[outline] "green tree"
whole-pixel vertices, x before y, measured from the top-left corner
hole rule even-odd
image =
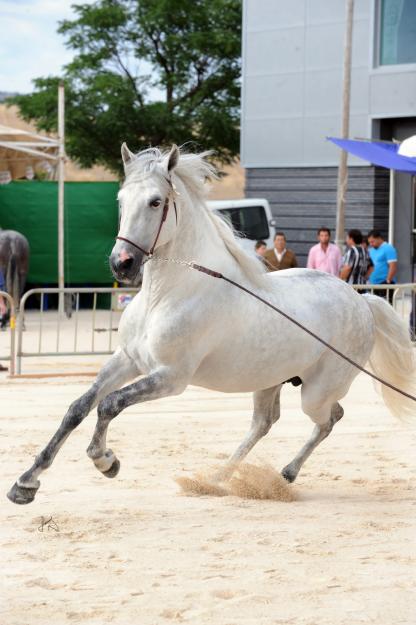
[[[34,81],[34,93],[13,97],[12,102],[18,105],[23,119],[35,121],[39,130],[57,131],[57,86],[62,79],[65,85],[66,152],[84,167],[101,163],[117,173],[121,171],[120,145],[125,139],[133,151],[152,145],[182,144],[192,140],[199,148],[213,149],[221,162],[231,162],[239,152],[239,125],[241,38],[241,0],[97,0],[93,5],[75,5],[76,19],[61,22],[57,31],[66,37],[66,45],[75,52],[73,61],[64,68],[63,76],[39,78]]]

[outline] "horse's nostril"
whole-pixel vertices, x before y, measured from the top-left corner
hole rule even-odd
[[[131,257],[130,257],[125,260],[119,263],[118,269],[124,272],[128,271],[132,266],[134,261],[135,260]]]

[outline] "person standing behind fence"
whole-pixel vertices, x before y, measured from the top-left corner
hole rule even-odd
[[[341,253],[337,245],[331,243],[330,241],[331,231],[326,227],[322,227],[317,231],[317,235],[319,242],[310,249],[307,262],[307,268],[311,269],[315,269],[338,276],[342,262],[342,258]]]
[[[396,281],[395,277],[397,272],[397,263],[398,259],[396,249],[390,244],[386,242],[381,234],[378,230],[373,230],[368,234],[369,248],[369,254],[374,267],[369,275],[369,283],[374,285],[381,284],[394,284]],[[375,290],[375,294],[386,297],[386,290]],[[389,300],[391,303],[392,297],[392,290],[389,290]]]
[[[369,267],[371,262],[367,251],[361,246],[363,238],[361,231],[357,229],[353,229],[348,232],[346,240],[348,249],[344,257],[343,264],[341,268],[339,277],[343,280],[350,284],[366,284]]]
[[[0,298],[0,323],[1,321],[1,317],[2,317],[7,314],[7,306],[5,300],[1,295]],[[3,272],[0,269],[0,291],[5,291],[5,284]]]
[[[256,258],[265,265],[264,258],[267,249],[267,245],[265,241],[261,240],[258,240],[255,244],[255,250]]]
[[[284,232],[276,232],[274,239],[274,247],[266,251],[264,258],[265,263],[269,271],[274,271],[299,267],[295,253],[291,250],[286,248],[286,238]]]
[[[4,298],[0,295],[0,327],[2,330],[6,327],[7,321],[7,306]],[[5,286],[4,277],[2,272],[0,269],[0,291],[5,291]],[[0,364],[0,371],[6,371],[9,369]]]

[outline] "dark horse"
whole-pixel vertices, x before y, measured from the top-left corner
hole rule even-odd
[[[16,309],[18,309],[21,296],[24,288],[29,265],[29,244],[26,238],[18,232],[11,230],[0,230],[0,269],[3,273],[6,286],[6,290],[13,298],[15,303]]]

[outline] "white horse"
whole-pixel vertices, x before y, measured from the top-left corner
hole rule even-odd
[[[126,406],[182,393],[189,384],[226,392],[254,392],[254,412],[250,432],[226,465],[230,472],[280,417],[279,395],[284,381],[300,377],[303,410],[315,424],[311,438],[292,461],[283,470],[284,478],[293,482],[307,457],[344,414],[338,402],[347,392],[358,370],[301,329],[249,295],[227,283],[165,259],[193,260],[217,271],[255,291],[361,365],[369,360],[375,372],[403,389],[414,387],[415,366],[407,330],[390,306],[379,297],[358,295],[350,286],[333,276],[316,271],[295,269],[265,274],[258,261],[249,257],[239,246],[229,226],[206,208],[204,197],[205,179],[214,173],[202,155],[181,154],[175,145],[168,154],[152,148],[134,156],[123,143],[122,150],[126,179],[119,195],[121,210],[120,232],[110,258],[113,273],[121,282],[136,281],[145,259],[153,255],[144,265],[142,289],[123,313],[119,329],[119,347],[101,371],[90,389],[71,405],[58,430],[27,472],[20,477],[7,496],[13,501],[22,504],[32,501],[39,486],[38,475],[50,466],[57,452],[72,430],[98,405],[98,420],[87,454],[106,477],[114,477],[119,471],[119,461],[106,444],[108,425]],[[396,414],[413,413],[414,404],[385,386],[383,395],[389,408]]]

